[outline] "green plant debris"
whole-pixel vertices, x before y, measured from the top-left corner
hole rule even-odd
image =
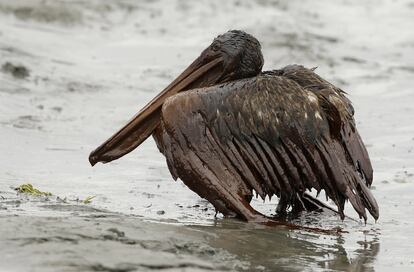
[[[44,192],[37,189],[32,186],[34,185],[27,183],[29,184],[23,184],[16,188],[15,189],[17,192],[22,193],[29,194],[35,196],[49,196],[53,195],[49,192]]]
[[[90,196],[86,198],[83,202],[84,204],[88,204],[92,202],[92,198],[93,199],[97,196]]]

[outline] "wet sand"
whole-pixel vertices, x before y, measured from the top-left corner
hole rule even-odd
[[[121,1],[103,4],[99,1],[4,1],[0,4],[0,271],[202,271],[206,270],[243,271],[412,271],[414,267],[414,221],[412,217],[414,188],[414,99],[413,80],[414,72],[413,1],[304,1],[196,1]],[[355,106],[358,128],[368,148],[374,168],[373,192],[380,204],[380,219],[376,223],[371,219],[366,223],[347,219],[343,222],[332,214],[309,214],[295,220],[302,224],[327,228],[338,226],[349,232],[336,236],[325,235],[275,228],[268,228],[213,216],[215,212],[211,205],[171,178],[164,159],[150,139],[128,156],[109,164],[90,167],[87,159],[89,152],[119,128],[164,87],[206,47],[216,35],[233,28],[248,31],[261,41],[265,60],[265,69],[279,68],[294,63],[317,68],[317,73],[347,91]],[[32,183],[35,187],[53,193],[52,197],[34,197],[18,194],[12,189],[24,183]],[[278,200],[266,201],[254,200],[254,206],[268,214],[273,213]],[[348,203],[346,213],[355,219],[356,215]],[[82,203],[90,196],[95,196],[89,205]]]

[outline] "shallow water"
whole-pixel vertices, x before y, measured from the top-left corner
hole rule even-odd
[[[142,270],[193,271],[216,270],[297,271],[412,271],[414,267],[414,221],[412,217],[414,186],[414,105],[414,70],[413,1],[297,1],[178,1],[120,1],[103,4],[99,1],[0,1],[0,67],[8,62],[26,67],[30,74],[22,78],[14,76],[9,69],[0,69],[0,271],[127,271]],[[355,106],[358,126],[372,159],[375,173],[373,191],[380,205],[380,219],[376,224],[371,218],[366,224],[346,218],[344,222],[332,214],[309,214],[299,219],[302,224],[327,228],[339,226],[348,232],[337,236],[323,235],[280,228],[267,228],[214,216],[215,212],[211,205],[171,178],[164,160],[150,139],[134,152],[112,163],[91,168],[87,160],[89,152],[121,126],[198,55],[216,35],[233,28],[247,30],[262,42],[266,70],[294,63],[317,68],[319,74],[347,91]],[[39,189],[54,193],[50,198],[37,198],[18,194],[12,189],[23,183],[31,183]],[[255,199],[254,206],[268,214],[274,211],[276,200],[264,203]],[[90,196],[96,196],[89,205],[81,202]],[[347,215],[357,217],[352,208],[347,207]]]

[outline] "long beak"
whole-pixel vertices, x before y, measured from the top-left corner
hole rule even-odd
[[[119,158],[130,152],[136,148],[150,136],[160,123],[161,115],[161,109],[163,104],[167,98],[181,92],[192,88],[208,86],[218,80],[222,75],[222,69],[218,67],[223,61],[222,57],[216,57],[207,62],[205,57],[202,54],[171,83],[160,93],[154,98],[141,110],[122,128],[90,154],[89,159],[92,166],[99,162],[105,163]]]

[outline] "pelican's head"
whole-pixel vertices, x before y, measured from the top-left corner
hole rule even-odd
[[[215,38],[211,45],[205,49],[197,60],[201,63],[209,61],[213,59],[218,59],[222,61],[221,66],[221,75],[217,82],[209,82],[214,84],[223,83],[227,81],[256,76],[260,73],[263,66],[263,58],[259,41],[251,35],[245,32],[238,30],[231,30]]]

